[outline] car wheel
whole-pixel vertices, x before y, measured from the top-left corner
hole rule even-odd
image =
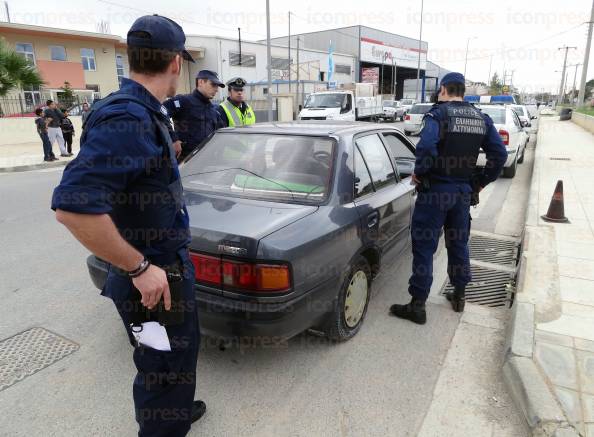
[[[397,118],[396,115],[394,115],[391,120],[392,122],[396,122]]]
[[[506,178],[513,178],[516,174],[518,160],[515,160],[512,166],[503,169],[503,176]]]
[[[333,310],[326,320],[322,329],[331,340],[338,341],[345,341],[351,338],[359,331],[366,314],[370,297],[371,271],[369,264],[364,257],[359,255],[351,267],[350,273],[343,284],[335,301]]]
[[[518,164],[522,164],[524,161],[525,155],[526,145],[525,145],[522,151],[522,153],[520,157],[518,158],[517,162]]]

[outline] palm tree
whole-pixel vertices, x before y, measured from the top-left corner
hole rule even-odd
[[[44,82],[35,66],[22,56],[5,46],[2,40],[0,40],[0,97],[6,96],[11,89],[42,85]]]

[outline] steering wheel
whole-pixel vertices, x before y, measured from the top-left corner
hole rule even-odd
[[[329,152],[325,151],[318,151],[314,152],[313,157],[318,161],[330,167],[331,159],[331,155]]]

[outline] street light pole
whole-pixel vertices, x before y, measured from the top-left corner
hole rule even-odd
[[[418,49],[418,63],[417,67],[416,88],[416,99],[415,99],[418,103],[419,99],[419,91],[420,69],[421,58],[422,42],[422,36],[423,18],[424,0],[421,0],[421,9],[419,38]]]
[[[562,72],[561,81],[559,92],[559,95],[557,100],[557,104],[559,104],[563,103],[565,83],[566,70],[567,66],[567,60],[568,50],[571,49],[577,49],[577,47],[573,47],[565,46],[558,49],[561,50],[565,50],[564,60]]]
[[[272,85],[271,62],[271,52],[270,29],[270,13],[269,0],[266,0],[266,16],[267,38],[267,74],[268,90],[267,95],[268,117],[268,121],[271,122],[273,121],[272,110]]]
[[[578,63],[579,64],[575,64],[575,68],[574,75],[572,91],[572,97],[571,95],[572,100],[576,97],[575,94],[576,90],[576,86],[577,70],[580,65],[583,65]]]
[[[463,74],[466,79],[467,64],[469,47],[469,43],[471,38],[469,36],[467,39],[466,51],[465,55],[464,72]]]
[[[585,52],[580,83],[580,87],[577,104],[578,107],[583,105],[585,98],[585,93],[587,74],[592,37],[593,30],[594,16],[594,1],[593,1],[590,18],[588,32],[587,40]]]

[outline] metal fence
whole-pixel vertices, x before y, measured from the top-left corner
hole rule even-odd
[[[0,117],[25,117],[34,116],[34,114],[36,109],[45,106],[46,101],[36,96],[36,99],[20,97],[4,97],[0,98]],[[81,96],[75,95],[69,98],[60,97],[56,102],[59,108],[63,110],[82,104]]]

